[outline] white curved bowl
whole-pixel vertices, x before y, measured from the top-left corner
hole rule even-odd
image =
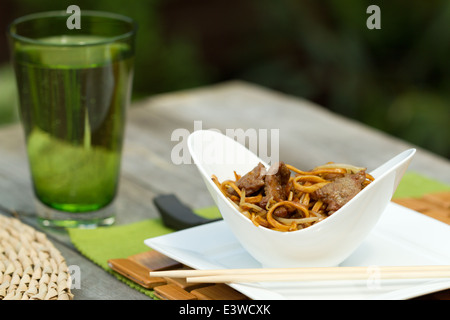
[[[256,227],[249,219],[242,215],[217,187],[210,177],[215,174],[221,182],[227,179],[234,179],[234,171],[242,175],[250,171],[260,162],[269,167],[255,155],[242,145],[222,134],[211,130],[200,130],[192,133],[188,139],[188,147],[192,157],[199,170],[206,185],[225,221],[243,247],[257,260],[265,267],[319,267],[336,266],[348,257],[361,243],[375,225],[391,199],[416,150],[412,149],[406,150],[371,172],[375,180],[335,213],[321,222],[307,228],[292,232],[283,232],[275,231],[262,227]]]

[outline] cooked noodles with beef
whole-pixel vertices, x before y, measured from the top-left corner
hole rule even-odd
[[[235,179],[221,182],[213,174],[212,179],[224,195],[237,206],[240,212],[252,221],[256,225],[279,231],[293,231],[306,228],[328,217],[338,210],[375,179],[366,172],[366,168],[356,167],[351,165],[330,163],[317,167],[309,171],[303,171],[282,162],[274,163],[268,170],[263,164],[259,163],[254,169],[242,176],[234,172]]]

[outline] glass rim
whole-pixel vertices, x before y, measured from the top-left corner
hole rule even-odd
[[[66,43],[62,44],[58,43],[51,43],[21,35],[14,30],[14,27],[21,23],[31,21],[40,18],[53,18],[65,16],[70,16],[70,14],[65,11],[51,11],[28,14],[15,19],[7,27],[8,35],[12,38],[26,43],[57,47],[78,47],[98,45],[115,42],[116,41],[132,37],[136,34],[137,26],[136,21],[129,17],[120,14],[109,12],[89,10],[83,10],[83,16],[98,17],[113,19],[127,23],[131,25],[131,30],[120,34],[116,36],[112,36],[98,41],[86,43]]]

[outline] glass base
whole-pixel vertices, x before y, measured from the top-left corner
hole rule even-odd
[[[109,226],[115,223],[115,207],[113,203],[99,210],[79,213],[75,213],[60,211],[47,206],[36,199],[35,204],[39,223],[44,227],[63,228],[95,228],[101,226]]]

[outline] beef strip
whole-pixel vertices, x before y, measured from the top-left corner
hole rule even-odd
[[[327,206],[327,210],[333,212],[338,210],[363,189],[363,183],[365,180],[365,171],[363,170],[359,172],[354,174],[346,174],[340,177],[338,177],[332,182],[326,185],[312,193],[311,196],[314,200],[322,200]]]
[[[266,169],[262,163],[259,163],[254,169],[243,176],[235,183],[239,189],[244,189],[246,195],[250,195],[260,190],[264,186],[265,182]]]
[[[270,167],[266,176],[265,177],[265,181],[264,190],[265,194],[262,200],[259,205],[263,208],[265,208],[268,201],[272,199],[277,202],[287,200],[289,193],[287,187],[291,173],[287,166],[283,162],[279,162],[274,164]],[[289,215],[289,211],[284,207],[280,207],[274,210],[274,215],[281,217],[286,217]]]

